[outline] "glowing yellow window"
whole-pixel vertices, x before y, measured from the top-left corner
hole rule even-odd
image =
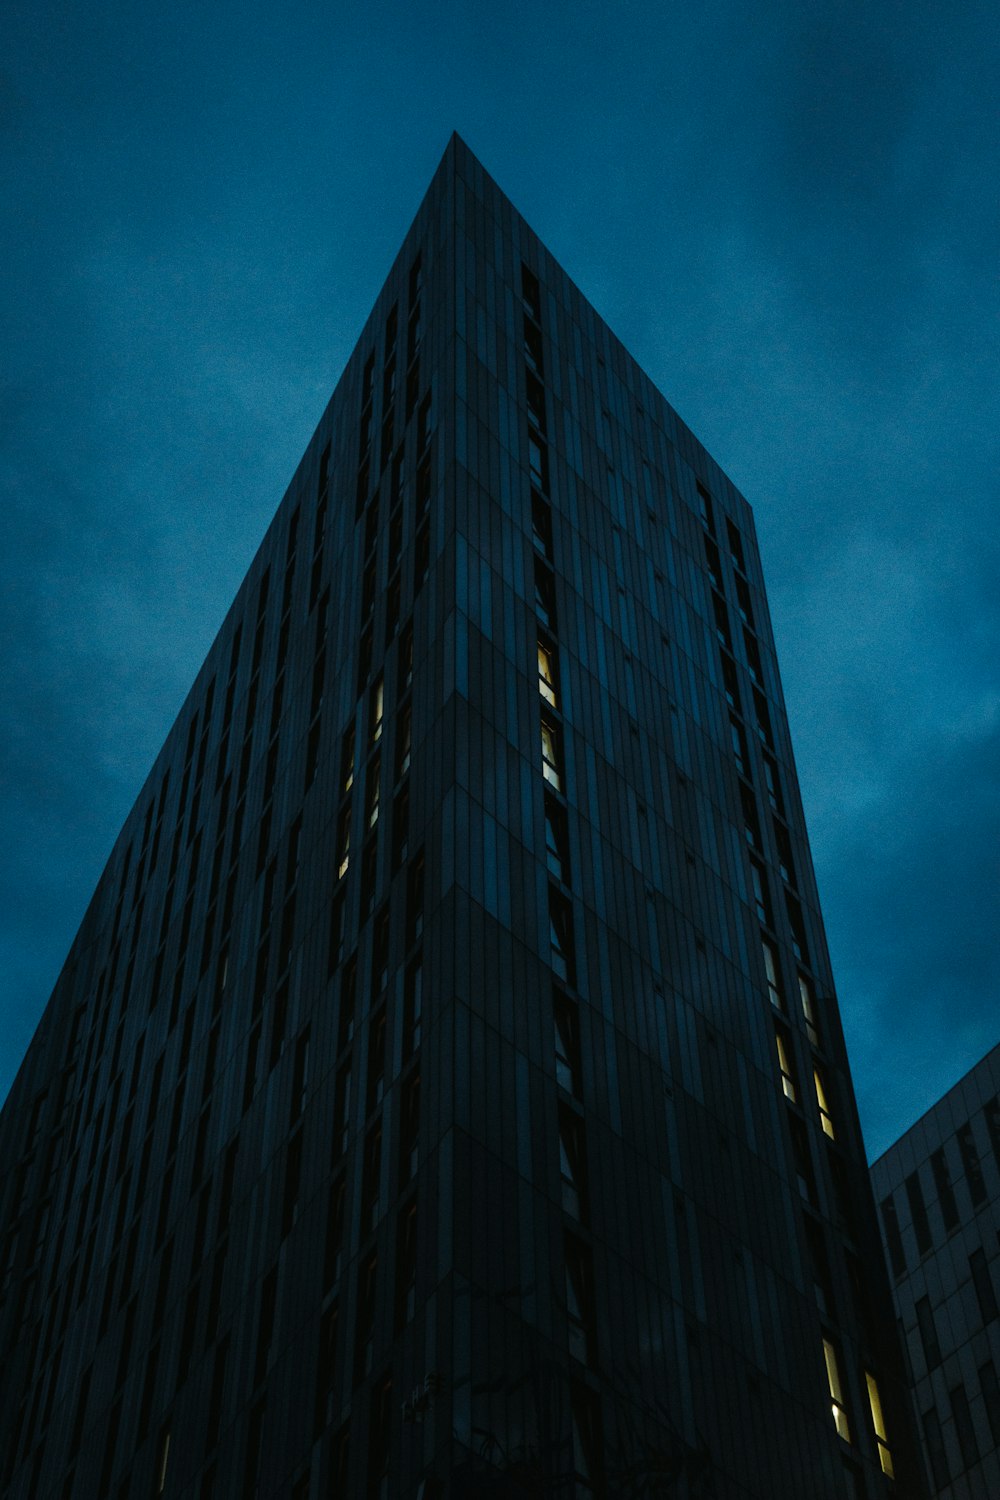
[[[843,1392],[836,1353],[833,1344],[824,1337],[823,1344],[833,1420],[838,1433],[845,1441],[851,1441],[846,1408],[844,1404]]]
[[[539,640],[537,650],[539,686],[539,690],[542,697],[555,708],[558,708],[556,684],[555,653],[553,649]]]
[[[797,1093],[788,1052],[788,1047],[785,1036],[779,1031],[775,1032],[777,1052],[784,1094],[790,1101],[795,1102],[797,1098]]]
[[[873,1428],[875,1433],[882,1470],[890,1478],[894,1477],[893,1463],[888,1443],[879,1390],[874,1376],[866,1370],[865,1375]]]
[[[823,1130],[831,1139],[835,1139],[835,1130],[829,1108],[826,1090],[822,1074],[819,1069],[814,1067],[813,1074],[816,1097]]]

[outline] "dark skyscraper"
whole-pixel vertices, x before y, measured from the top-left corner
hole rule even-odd
[[[1000,1113],[1000,1049],[994,1048],[872,1166],[872,1181],[880,1207],[886,1252],[892,1272],[896,1305],[907,1348],[927,1464],[938,1500],[1000,1496]]]
[[[455,137],[245,582],[120,836],[3,1114],[2,1482],[10,1496],[455,1500],[488,1495],[826,1500],[922,1495],[887,1284],[810,862],[749,507]]]

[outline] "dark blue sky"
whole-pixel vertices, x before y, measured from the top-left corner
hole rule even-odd
[[[3,234],[0,542],[3,655],[0,738],[0,1098],[8,1088],[113,842],[327,400],[452,129],[460,133],[755,507],[806,809],[866,1138],[875,1155],[1000,1037],[1000,527],[997,520],[998,33],[994,5],[849,0],[692,6],[668,0],[483,5],[176,3],[154,8],[113,0],[12,0],[0,85],[0,221]]]

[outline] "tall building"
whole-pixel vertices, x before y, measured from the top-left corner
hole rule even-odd
[[[745,1500],[837,1500],[923,1494],[893,1317],[815,890],[750,509],[458,139],[453,139],[318,429],[112,854],[1,1119],[4,1221],[0,1473],[6,1494],[21,1497],[318,1497],[669,1496]]]
[[[871,1167],[902,1337],[908,1354],[913,1395],[929,1472],[937,1500],[978,1500],[1000,1495],[1000,1112],[1000,1048],[996,1046]]]

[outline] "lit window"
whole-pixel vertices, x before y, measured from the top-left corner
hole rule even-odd
[[[829,1138],[835,1139],[835,1130],[829,1108],[826,1086],[822,1073],[818,1068],[814,1066],[813,1073],[815,1092],[821,1120],[822,1128]]]
[[[370,736],[373,744],[381,738],[383,723],[384,699],[384,681],[381,674],[371,689],[370,708]]]
[[[784,1094],[793,1103],[797,1101],[797,1094],[790,1056],[790,1043],[788,1038],[780,1029],[776,1029],[775,1035],[778,1060]]]
[[[539,639],[537,648],[539,691],[542,697],[554,708],[558,708],[556,677],[556,663],[555,648]]]
[[[170,1430],[165,1430],[161,1436],[160,1453],[158,1467],[157,1494],[162,1494],[165,1490],[168,1466],[170,1442]]]
[[[829,1339],[823,1338],[823,1345],[833,1420],[838,1434],[846,1441],[851,1442],[850,1431],[836,1353],[833,1345]]]
[[[890,1450],[888,1444],[885,1423],[879,1391],[875,1378],[869,1371],[865,1371],[865,1377],[873,1427],[877,1442],[880,1461],[883,1472],[890,1478],[894,1477],[894,1469]]]
[[[557,792],[561,790],[560,758],[558,744],[558,732],[555,726],[542,719],[541,724],[541,746],[544,778]]]
[[[814,1046],[819,1046],[819,1035],[815,1002],[809,982],[803,975],[798,974],[798,986],[801,1006],[810,1043]]]

